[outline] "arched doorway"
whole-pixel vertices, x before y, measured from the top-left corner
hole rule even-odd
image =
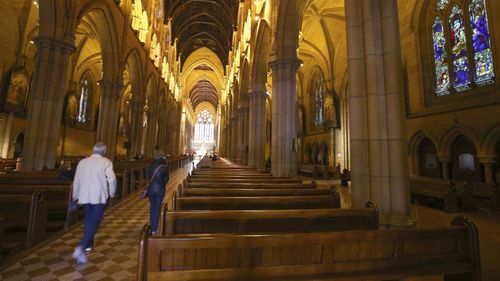
[[[418,147],[417,153],[418,161],[418,171],[420,176],[433,177],[440,178],[440,170],[437,159],[437,152],[435,146],[429,138],[423,138]]]
[[[451,171],[452,175],[452,179],[460,180],[473,181],[481,181],[481,175],[479,163],[477,157],[477,151],[475,147],[469,139],[463,135],[459,135],[453,142],[451,147],[452,163],[452,167]]]

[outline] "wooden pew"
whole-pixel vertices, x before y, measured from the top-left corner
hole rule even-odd
[[[257,183],[236,183],[232,182],[220,183],[203,183],[193,182],[189,183],[184,180],[183,185],[186,188],[217,188],[230,189],[228,188],[235,189],[277,189],[281,188],[288,189],[300,189],[309,188],[313,189],[317,187],[316,181],[309,184],[297,183],[261,183],[263,182]]]
[[[315,189],[311,188],[295,189],[280,188],[272,189],[244,189],[228,188],[224,189],[220,188],[183,188],[182,185],[179,189],[179,195],[183,197],[190,197],[203,196],[207,197],[218,196],[223,197],[236,196],[283,196],[287,195],[296,196],[327,195],[334,193],[332,190],[333,187],[329,189]]]
[[[160,228],[162,235],[208,233],[233,233],[246,234],[250,233],[293,232],[320,232],[353,230],[372,229],[378,229],[378,208],[374,203],[368,202],[365,209],[308,209],[286,210],[225,210],[213,211],[168,211],[167,203],[163,205],[163,213]]]
[[[474,224],[468,218],[455,218],[449,228],[415,229],[390,229],[321,233],[274,234],[258,235],[229,235],[225,234],[195,237],[190,236],[150,237],[150,227],[146,225],[142,231],[139,246],[137,280],[201,281],[210,280],[226,281],[289,280],[301,281],[312,280],[390,280],[439,275],[444,275],[445,280],[481,281],[478,233]]]
[[[209,178],[197,179],[189,178],[190,182],[214,183],[229,183],[227,182],[234,183],[264,183],[262,182],[269,183],[302,183],[302,180],[297,178],[275,179],[242,179],[229,179],[213,178]]]
[[[38,185],[0,185],[0,194],[32,194],[37,191],[43,191],[47,209],[48,218],[47,227],[47,231],[52,232],[57,231],[65,227],[69,227],[75,223],[80,219],[80,215],[78,211],[70,212],[68,210],[68,206],[72,199],[71,194],[72,186],[62,185],[45,185],[42,184]]]
[[[0,236],[4,236],[2,247],[7,248],[7,252],[12,252],[24,248],[28,248],[41,241],[46,238],[47,208],[43,192],[39,190],[31,194],[0,194],[0,216],[3,220],[3,232]]]
[[[431,204],[433,205],[436,200],[442,204],[443,208],[446,212],[457,212],[458,208],[457,191],[454,182],[435,181],[420,177],[410,177],[410,189],[412,197],[412,201],[419,200],[417,201],[422,202],[425,204]]]
[[[290,196],[256,197],[177,197],[175,191],[172,200],[172,206],[173,210],[243,210],[274,209],[313,209],[336,208],[340,208],[340,197],[338,193],[332,195],[314,196]]]
[[[228,180],[237,179],[260,179],[264,180],[271,179],[290,179],[290,177],[275,177],[271,175],[265,174],[262,175],[256,174],[241,175],[238,173],[234,173],[232,174],[217,174],[195,175],[188,175],[187,179],[190,181],[190,179],[197,179],[201,180],[206,179],[224,179]]]

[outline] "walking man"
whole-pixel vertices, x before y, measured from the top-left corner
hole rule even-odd
[[[82,206],[84,211],[84,234],[80,243],[75,249],[73,253],[73,258],[79,263],[83,264],[87,262],[85,251],[90,251],[93,246],[94,236],[102,219],[107,201],[109,197],[114,198],[116,187],[116,178],[113,169],[113,165],[111,161],[104,156],[106,152],[106,145],[102,143],[96,143],[93,148],[93,154],[90,156],[80,161],[77,167],[73,184],[73,200],[78,200],[78,204]]]

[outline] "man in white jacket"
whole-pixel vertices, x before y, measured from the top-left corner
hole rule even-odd
[[[114,198],[116,189],[116,178],[113,169],[113,163],[104,156],[106,152],[106,145],[102,143],[96,143],[93,148],[93,154],[90,156],[80,161],[77,167],[73,184],[73,200],[78,200],[78,204],[82,206],[84,211],[84,234],[82,240],[73,253],[73,257],[79,263],[86,263],[87,259],[84,250],[90,250],[93,245],[94,236],[102,219],[107,201],[109,197]]]

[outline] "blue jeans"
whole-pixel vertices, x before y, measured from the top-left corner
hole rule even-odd
[[[83,204],[84,216],[84,234],[83,238],[80,243],[80,246],[85,249],[93,246],[94,238],[95,233],[96,233],[102,219],[106,204]]]
[[[150,204],[150,224],[153,232],[157,232],[158,231],[159,219],[161,210],[161,206],[164,199],[165,193],[165,191],[158,191],[154,190],[156,191],[151,192],[149,196]]]

